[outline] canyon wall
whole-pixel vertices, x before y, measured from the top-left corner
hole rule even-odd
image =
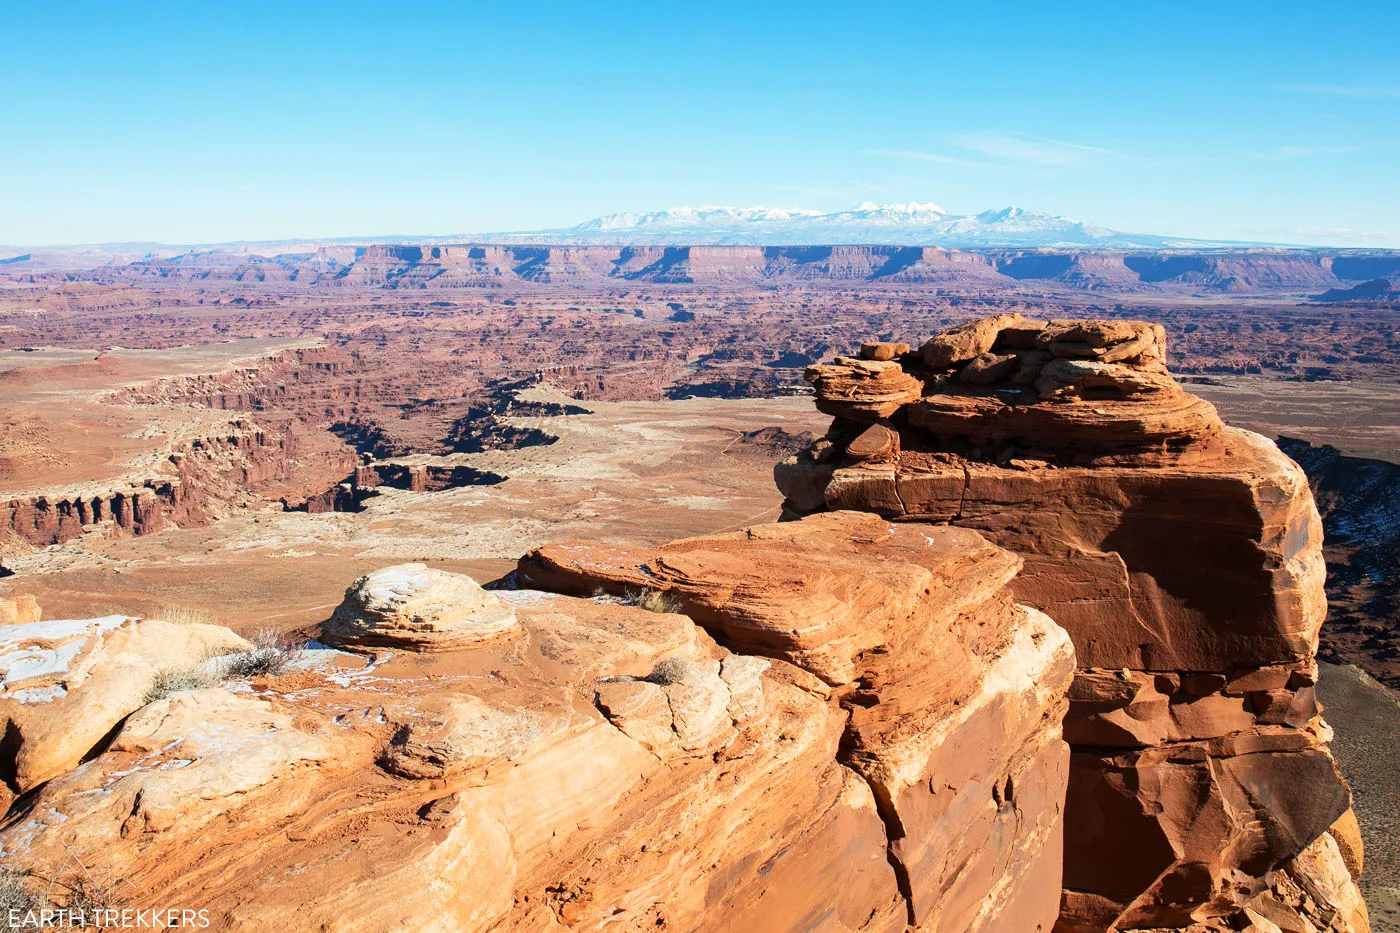
[[[859,355],[808,369],[820,409],[835,417],[827,436],[775,470],[790,517],[836,508],[874,511],[897,524],[970,527],[1024,558],[1025,569],[1011,584],[1017,599],[1043,610],[1069,631],[1079,656],[1064,733],[1074,749],[1068,793],[1061,933],[1119,930],[1366,930],[1365,914],[1350,874],[1361,864],[1348,792],[1326,748],[1330,734],[1315,698],[1317,638],[1326,611],[1320,523],[1305,477],[1269,440],[1222,424],[1211,405],[1182,391],[1166,370],[1165,332],[1158,325],[1125,321],[1032,321],[1008,313],[952,328],[913,350],[906,344],[867,343]]]
[[[338,287],[415,288],[496,288],[513,282],[547,285],[604,283],[738,285],[772,284],[927,283],[995,284],[1026,280],[1072,288],[1145,290],[1184,289],[1231,293],[1288,290],[1315,291],[1400,273],[1400,259],[1392,254],[1337,254],[1314,250],[1224,250],[1135,252],[1130,250],[953,249],[934,247],[857,245],[831,246],[620,246],[467,244],[369,245],[330,264],[323,255],[306,253],[258,257],[210,251],[107,267],[102,274],[135,283],[221,281]]]
[[[121,533],[149,534],[169,524],[180,526],[204,524],[256,499],[258,493],[309,484],[311,489],[339,481],[353,471],[357,463],[351,452],[303,442],[296,421],[286,415],[231,419],[226,433],[178,442],[171,453],[149,470],[136,471],[116,483],[89,484],[74,489],[28,494],[0,501],[0,554],[7,549],[48,546],[77,538],[87,530],[99,526]]]

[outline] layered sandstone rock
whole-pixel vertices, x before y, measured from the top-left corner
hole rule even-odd
[[[127,905],[206,909],[216,928],[489,931],[561,929],[847,931],[946,930],[1048,930],[1058,910],[1061,824],[1068,752],[1058,729],[1074,658],[1066,634],[1040,613],[1014,604],[1005,588],[1019,561],[969,531],[894,527],[870,515],[845,515],[685,542],[652,553],[579,544],[546,549],[521,563],[521,579],[546,575],[559,586],[627,588],[653,567],[669,567],[671,593],[739,651],[724,649],[687,615],[648,611],[615,598],[584,599],[535,590],[483,592],[468,579],[409,567],[371,575],[350,589],[359,619],[368,606],[388,618],[472,619],[489,597],[515,616],[515,636],[433,643],[416,636],[369,656],[310,646],[288,673],[233,690],[217,687],[164,696],[132,713],[99,745],[15,806],[0,830],[7,865],[33,871],[59,903],[78,878],[120,879]]]
[[[216,653],[249,647],[247,642],[223,627],[198,623],[173,623],[151,619],[134,619],[119,615],[92,619],[36,621],[0,627],[0,716],[5,719],[6,740],[0,763],[0,771],[12,793],[23,793],[75,766],[123,718],[140,708],[157,672],[189,668]]]
[[[1026,567],[1011,585],[1018,599],[1047,612],[1072,634],[1079,662],[1064,732],[1075,748],[1067,807],[1064,931],[1245,928],[1265,898],[1281,929],[1365,930],[1364,912],[1337,906],[1338,920],[1279,893],[1296,875],[1327,876],[1310,904],[1351,902],[1355,886],[1341,880],[1323,838],[1349,808],[1349,795],[1326,749],[1328,732],[1313,694],[1318,631],[1325,615],[1320,523],[1303,473],[1265,438],[1224,426],[1209,404],[1183,391],[1166,371],[1164,334],[1158,325],[1126,321],[1033,321],[1001,314],[937,335],[900,365],[924,386],[919,399],[884,413],[876,425],[898,440],[872,445],[869,419],[838,416],[827,437],[774,472],[791,516],[829,509],[867,509],[897,522],[968,527],[1022,556]]]
[[[919,399],[923,384],[908,375],[896,361],[838,357],[832,364],[809,367],[806,372],[808,380],[819,387],[820,406],[823,411],[855,421],[870,422],[886,417],[907,403]]]
[[[495,639],[509,636],[520,629],[515,613],[468,576],[429,569],[418,562],[385,568],[363,576],[347,589],[345,598],[323,630],[324,641],[332,645],[404,647],[410,650],[437,651],[469,648]]]
[[[321,488],[354,470],[354,457],[345,449],[304,449],[303,431],[292,418],[263,417],[257,422],[245,417],[229,420],[226,434],[182,440],[151,468],[138,469],[114,483],[93,483],[74,488],[40,491],[0,501],[0,553],[67,542],[97,527],[112,533],[143,535],[154,533],[169,525],[200,526],[256,499],[257,491],[308,485]]]
[[[839,512],[792,523],[678,541],[655,550],[568,543],[541,548],[522,559],[518,577],[529,585],[582,593],[600,588],[623,594],[645,588],[663,592],[730,649],[788,662],[815,675],[850,715],[841,740],[841,761],[868,783],[885,824],[891,860],[915,928],[934,930],[1047,930],[1057,913],[1061,792],[1068,763],[1058,724],[1073,661],[1067,637],[1046,615],[1014,603],[1006,588],[1020,561],[975,534],[956,529],[893,525],[873,516]],[[663,709],[657,691],[630,688],[615,701],[631,709]]]

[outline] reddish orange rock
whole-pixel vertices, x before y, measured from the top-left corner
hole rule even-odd
[[[881,423],[869,427],[847,445],[846,454],[853,459],[862,460],[875,460],[888,459],[897,455],[899,451],[899,434]]]
[[[890,416],[906,404],[918,400],[922,392],[922,383],[904,372],[899,363],[838,357],[833,364],[808,367],[805,377],[817,387],[819,410],[861,423],[871,423]]]
[[[862,344],[859,355],[861,359],[880,361],[893,360],[911,351],[908,343],[866,342]]]
[[[1060,806],[1069,763],[1058,725],[1073,661],[1068,640],[1047,616],[1011,602],[1005,587],[1017,571],[1017,560],[976,534],[958,529],[892,524],[869,514],[831,513],[796,522],[686,540],[643,550],[577,543],[544,546],[523,558],[517,572],[522,583],[573,592],[658,590],[679,601],[682,609],[730,648],[792,663],[820,677],[851,716],[841,741],[841,761],[867,781],[886,821],[890,856],[904,887],[911,919],[920,929],[993,931],[1048,929],[1058,911]]]
[[[899,454],[886,460],[869,459],[837,412],[822,463],[796,456],[774,471],[794,517],[810,511],[823,482],[819,509],[872,511],[893,521],[973,528],[1026,561],[1012,588],[1018,600],[1044,610],[1072,634],[1079,661],[1065,733],[1075,748],[1066,810],[1066,862],[1062,933],[1126,930],[1322,929],[1359,933],[1367,928],[1347,862],[1360,864],[1355,839],[1345,829],[1350,796],[1325,747],[1329,734],[1314,696],[1318,632],[1326,613],[1320,523],[1305,476],[1271,441],[1222,425],[1211,405],[1183,391],[1167,373],[1164,331],[1157,324],[1129,321],[1028,321],[1003,314],[954,328],[923,345],[923,395],[898,414]],[[1311,900],[1291,896],[1299,888],[1319,891]]]

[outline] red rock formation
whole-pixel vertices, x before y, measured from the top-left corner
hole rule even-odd
[[[1064,708],[1055,691],[1066,683],[1073,661],[1063,632],[1042,614],[1014,604],[1005,588],[1020,562],[978,536],[954,529],[894,525],[870,516],[838,513],[788,525],[756,526],[745,531],[678,541],[657,550],[578,544],[548,545],[521,559],[520,582],[574,593],[660,591],[734,651],[780,659],[815,674],[849,713],[839,760],[868,782],[886,827],[890,857],[914,927],[932,930],[1048,930],[1056,914],[1061,789],[1067,757],[1056,723]]]
[[[1068,753],[1059,728],[1074,661],[1067,635],[1043,614],[1012,602],[1005,585],[1020,561],[969,531],[896,526],[870,515],[843,514],[676,543],[652,552],[576,544],[551,547],[524,558],[518,575],[570,588],[625,587],[640,574],[664,572],[666,593],[741,651],[723,649],[690,617],[609,598],[580,599],[533,590],[485,592],[461,576],[409,565],[371,574],[353,584],[324,634],[355,646],[358,654],[308,648],[286,673],[234,686],[173,686],[139,699],[157,668],[190,653],[155,636],[165,623],[93,619],[15,636],[84,639],[73,669],[50,663],[1,700],[24,712],[26,733],[65,736],[61,754],[24,764],[23,796],[0,827],[8,867],[26,871],[60,905],[75,877],[121,878],[128,906],[205,909],[216,928],[501,931],[555,929],[833,931],[987,931],[1048,931],[1058,911],[1062,813]],[[217,657],[203,665],[234,677],[237,666]]]
[[[257,492],[328,483],[344,477],[356,468],[349,450],[302,449],[296,423],[285,417],[267,417],[254,421],[243,417],[229,422],[227,434],[182,441],[153,472],[132,475],[124,484],[24,496],[0,503],[0,544],[7,537],[39,548],[76,538],[92,527],[102,525],[120,533],[151,534],[168,523],[182,526],[201,525],[252,499]]]
[[[1281,928],[1345,930],[1366,930],[1364,916],[1341,909],[1355,891],[1349,881],[1303,905],[1280,892],[1326,861],[1331,884],[1340,878],[1323,837],[1349,809],[1349,794],[1325,747],[1329,734],[1314,697],[1316,639],[1325,614],[1320,522],[1302,472],[1266,439],[1222,425],[1209,404],[1182,391],[1165,371],[1165,335],[1157,325],[1122,321],[1032,321],[1001,314],[937,335],[899,365],[923,385],[921,397],[883,415],[876,427],[898,436],[897,443],[871,443],[868,412],[853,418],[847,392],[827,400],[830,367],[812,367],[819,406],[841,405],[828,437],[774,472],[793,514],[829,509],[867,509],[897,521],[972,527],[1025,559],[1025,569],[1012,585],[1017,598],[1048,613],[1072,634],[1079,659],[1065,731],[1075,750],[1067,806],[1064,910],[1060,930],[1240,929],[1257,914],[1295,917]]]

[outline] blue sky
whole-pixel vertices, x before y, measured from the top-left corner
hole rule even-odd
[[[5,3],[0,12],[6,38],[0,73],[0,243],[21,244],[121,241],[208,242],[239,239],[464,233],[564,226],[607,212],[708,204],[843,209],[864,201],[934,201],[959,214],[1014,204],[1138,232],[1218,238],[1400,247],[1400,7],[1396,2],[1062,3],[315,4]]]

